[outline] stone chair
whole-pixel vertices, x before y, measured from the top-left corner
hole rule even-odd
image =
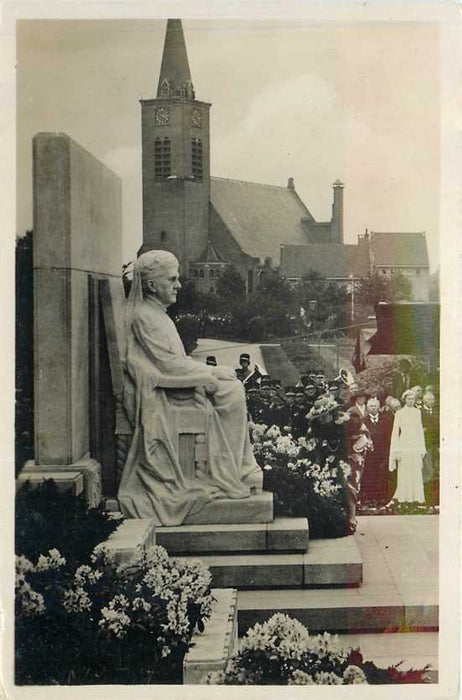
[[[132,438],[133,430],[123,405],[123,389],[125,380],[124,337],[123,308],[126,301],[122,285],[114,284],[114,280],[100,279],[99,288],[106,340],[108,350],[112,388],[115,404],[116,482],[119,483]],[[176,446],[181,467],[188,478],[193,478],[196,470],[207,471],[207,425],[205,408],[197,403],[193,384],[185,378],[161,375],[158,384],[159,388],[165,389],[176,414],[176,423],[178,430],[176,437]],[[253,493],[262,491],[262,474],[252,478],[249,484]]]

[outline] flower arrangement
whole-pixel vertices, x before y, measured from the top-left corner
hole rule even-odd
[[[94,550],[89,561],[72,570],[58,550],[50,550],[47,555],[40,554],[35,564],[22,554],[16,558],[16,678],[17,684],[160,683],[180,683],[183,659],[196,629],[203,631],[205,620],[211,616],[213,601],[210,589],[211,577],[207,567],[199,561],[190,562],[169,557],[163,547],[155,546],[143,553],[128,567],[118,567],[110,550],[99,544]]]
[[[360,651],[342,645],[338,637],[328,634],[310,635],[307,629],[298,621],[282,613],[278,613],[262,624],[258,623],[247,632],[236,655],[228,661],[224,671],[207,673],[203,679],[203,684],[236,685],[340,685],[394,683],[420,683],[429,682],[427,674],[429,667],[419,671],[400,671],[397,665],[386,669],[378,669],[372,662],[364,661]]]
[[[349,478],[351,471],[350,465],[332,450],[330,445],[312,434],[295,440],[287,430],[274,425],[269,427],[263,424],[250,423],[251,438],[256,459],[264,473],[264,488],[273,492],[274,496],[275,514],[282,516],[308,517],[310,525],[310,538],[340,537],[347,533],[347,519],[345,505],[345,481]]]

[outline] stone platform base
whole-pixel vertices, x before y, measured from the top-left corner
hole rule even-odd
[[[203,554],[231,552],[246,552],[307,551],[309,542],[309,533],[308,522],[306,518],[276,518],[273,522],[265,523],[242,524],[188,525],[173,527],[157,527],[156,532],[156,542],[167,550],[171,554]]]
[[[247,499],[218,499],[205,506],[199,513],[189,516],[185,519],[185,524],[192,525],[248,524],[271,523],[273,519],[273,494],[268,492],[252,493]],[[111,498],[105,500],[105,507],[108,512],[120,512],[120,507],[117,499]]]
[[[196,634],[192,640],[193,645],[186,654],[183,664],[183,685],[200,684],[206,673],[224,670],[227,660],[237,649],[237,591],[232,589],[213,589],[212,593],[217,601],[210,620],[206,624],[204,632]]]
[[[74,488],[73,483],[76,473],[80,474],[83,481],[83,488],[79,492],[84,491],[88,504],[90,508],[95,507],[100,503],[102,495],[101,466],[96,460],[87,455],[71,464],[61,465],[51,465],[37,464],[32,460],[27,461],[16,481],[20,483],[27,481],[30,477],[32,483],[37,483],[46,479],[54,479],[60,488],[65,488],[66,477],[63,475],[67,474],[69,488]]]
[[[268,492],[251,494],[248,498],[242,499],[218,499],[208,504],[198,514],[188,516],[183,523],[188,524],[223,524],[270,523],[273,519],[273,494]]]
[[[231,554],[201,555],[201,560],[210,568],[213,584],[216,588],[263,589],[274,587],[283,588],[304,588],[324,586],[342,586],[357,585],[362,582],[362,558],[354,536],[331,540],[319,540],[311,542],[307,551],[292,554],[280,553],[257,552],[252,554]],[[260,591],[254,595],[259,596]]]

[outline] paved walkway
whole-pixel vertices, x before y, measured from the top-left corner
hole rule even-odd
[[[267,373],[261,352],[259,344],[239,343],[235,341],[230,341],[207,338],[203,339],[198,339],[198,346],[191,355],[194,359],[205,362],[207,355],[215,355],[218,365],[226,365],[234,368],[238,367],[240,354],[245,352],[249,353],[251,361],[251,368],[256,363],[263,374]]]
[[[341,636],[347,644],[355,647],[360,646],[365,658],[369,658],[382,667],[404,660],[403,668],[422,667],[429,663],[437,669],[438,635],[434,630],[438,627],[438,515],[406,515],[402,516],[359,516],[356,538],[363,559],[363,584],[352,588],[239,591],[238,596],[238,609],[257,608],[264,610],[281,610],[302,620],[313,619],[312,629],[351,630],[351,634]]]

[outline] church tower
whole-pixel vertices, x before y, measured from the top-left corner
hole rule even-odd
[[[154,249],[165,249],[175,254],[179,259],[182,273],[188,276],[190,263],[200,258],[208,243],[210,187],[210,125],[209,120],[210,104],[196,100],[191,76],[181,20],[168,19],[162,61],[156,98],[141,100],[142,118],[143,244],[139,253]]]

